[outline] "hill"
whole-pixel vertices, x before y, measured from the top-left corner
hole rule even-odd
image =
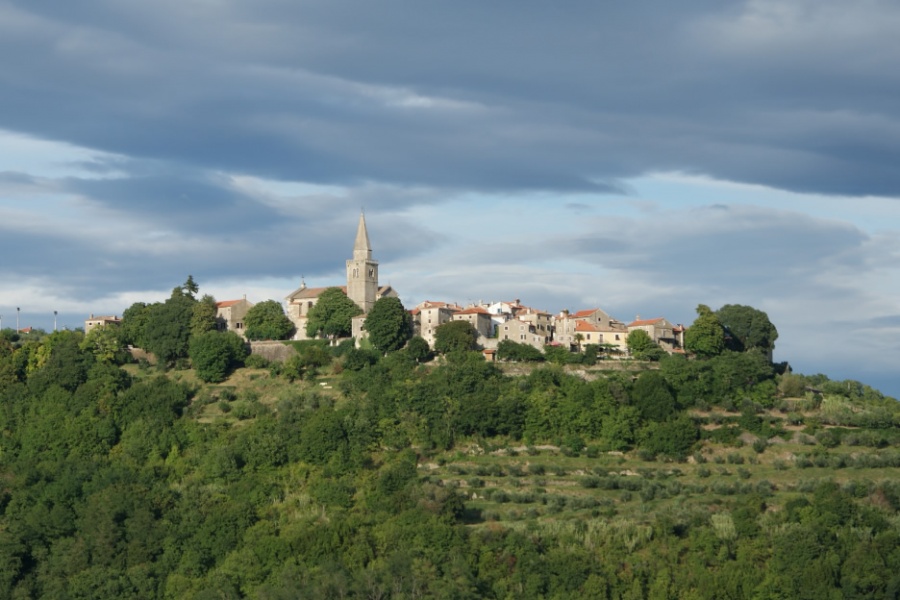
[[[218,384],[204,384],[191,369],[165,371],[145,364],[120,366],[97,357],[77,334],[51,334],[39,345],[0,350],[0,597],[109,598],[647,598],[890,597],[900,591],[900,503],[898,403],[861,384],[781,373],[754,354],[729,353],[701,362],[669,357],[657,365],[634,363],[627,367],[535,365],[493,366],[476,354],[458,353],[422,366],[403,350],[381,357],[366,350],[304,346],[293,364],[267,364],[256,357]]]

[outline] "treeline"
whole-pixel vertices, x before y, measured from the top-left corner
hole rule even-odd
[[[672,505],[637,518],[618,516],[615,506],[598,507],[585,519],[484,523],[463,492],[427,475],[420,466],[445,450],[490,440],[557,445],[569,454],[630,450],[679,459],[691,454],[708,433],[687,409],[725,407],[742,411],[734,429],[763,431],[765,409],[800,410],[782,403],[796,390],[811,404],[837,397],[891,417],[872,431],[891,431],[896,425],[891,401],[865,386],[778,373],[761,352],[724,351],[706,360],[664,357],[659,368],[633,375],[610,373],[588,382],[555,365],[537,367],[528,376],[510,377],[475,353],[452,348],[438,364],[427,364],[431,351],[415,343],[390,353],[317,342],[298,344],[297,358],[280,365],[249,357],[259,382],[281,383],[275,398],[263,399],[257,387],[191,386],[177,380],[181,372],[128,374],[118,363],[122,358],[76,332],[58,332],[35,343],[0,342],[0,597],[19,598],[580,598],[886,598],[900,594],[900,486],[889,482],[847,486],[825,481],[776,504],[770,488],[755,485],[714,506]],[[328,373],[335,392],[327,395],[309,383]],[[210,406],[218,406],[230,419],[200,419]],[[598,478],[585,487],[613,485],[613,478]]]

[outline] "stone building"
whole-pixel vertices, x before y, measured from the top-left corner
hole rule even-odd
[[[544,346],[548,342],[548,338],[542,333],[537,331],[534,325],[528,322],[516,318],[512,318],[497,327],[497,343],[501,342],[505,340],[509,340],[517,343],[530,345],[542,351]]]
[[[89,318],[85,320],[84,331],[87,335],[93,328],[111,325],[118,326],[121,322],[121,318],[117,316],[96,316],[91,314]],[[22,332],[21,328],[18,332]]]
[[[452,320],[464,320],[470,323],[478,333],[479,338],[489,338],[493,336],[494,331],[494,327],[490,313],[485,308],[478,306],[472,306],[455,313],[451,316]],[[483,342],[479,340],[480,345],[484,346]]]
[[[346,270],[347,274],[346,285],[329,287],[338,287],[363,310],[363,315],[367,314],[378,299],[385,297],[399,297],[396,292],[390,285],[378,286],[378,263],[373,257],[364,214],[361,213],[351,258],[346,261]],[[306,326],[310,309],[314,306],[320,296],[328,287],[309,288],[303,281],[301,286],[285,298],[286,312],[296,328],[295,340],[307,339]],[[353,336],[358,339],[363,336],[362,323],[364,319],[356,318],[353,322]]]
[[[599,344],[620,353],[627,352],[627,341],[628,328],[621,322],[611,317],[600,308],[594,308],[571,313],[563,312],[556,316],[554,328],[554,342],[573,348],[578,348],[588,344]]]
[[[428,342],[432,348],[435,342],[435,332],[437,327],[453,319],[454,315],[463,309],[459,305],[443,302],[427,301],[423,301],[410,311],[413,320],[414,334],[420,336]]]
[[[683,348],[683,337],[684,327],[678,325],[674,325],[666,319],[662,317],[642,320],[638,315],[635,321],[627,325],[629,333],[639,329],[644,330],[650,337],[655,342],[668,352],[672,352]]]
[[[231,331],[245,337],[245,327],[244,320],[247,313],[253,305],[245,296],[242,299],[221,301],[216,303],[217,314],[216,316],[217,326],[220,331]]]

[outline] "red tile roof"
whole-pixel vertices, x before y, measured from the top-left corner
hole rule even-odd
[[[225,308],[230,307],[242,301],[243,300],[228,300],[224,301],[221,301],[216,303],[217,308]]]
[[[333,287],[339,287],[346,295],[347,291],[346,286],[328,286],[326,287],[306,288],[299,290],[290,296],[291,299],[306,299],[317,298],[325,291]]]
[[[601,309],[595,308],[593,309],[588,309],[579,311],[573,314],[569,314],[570,318],[582,318],[587,317],[595,313]]]
[[[627,326],[629,327],[636,327],[656,324],[664,320],[663,316],[658,318],[652,319],[638,320],[634,321]]]
[[[589,322],[578,320],[575,326],[575,332],[599,332],[602,330]]]

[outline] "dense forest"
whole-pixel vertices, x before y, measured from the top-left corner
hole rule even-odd
[[[176,291],[170,306],[134,306],[120,332],[59,332],[33,339],[6,331],[0,339],[0,598],[122,599],[323,598],[698,598],[892,598],[900,595],[900,406],[863,383],[794,374],[754,347],[719,348],[705,356],[657,355],[646,361],[554,358],[487,363],[480,354],[451,344],[436,358],[419,337],[390,352],[322,341],[295,343],[296,355],[286,363],[269,363],[209,326],[209,301]],[[161,357],[157,365],[133,361],[124,351],[123,336],[142,337]],[[153,321],[181,320],[183,326],[156,332]]]

